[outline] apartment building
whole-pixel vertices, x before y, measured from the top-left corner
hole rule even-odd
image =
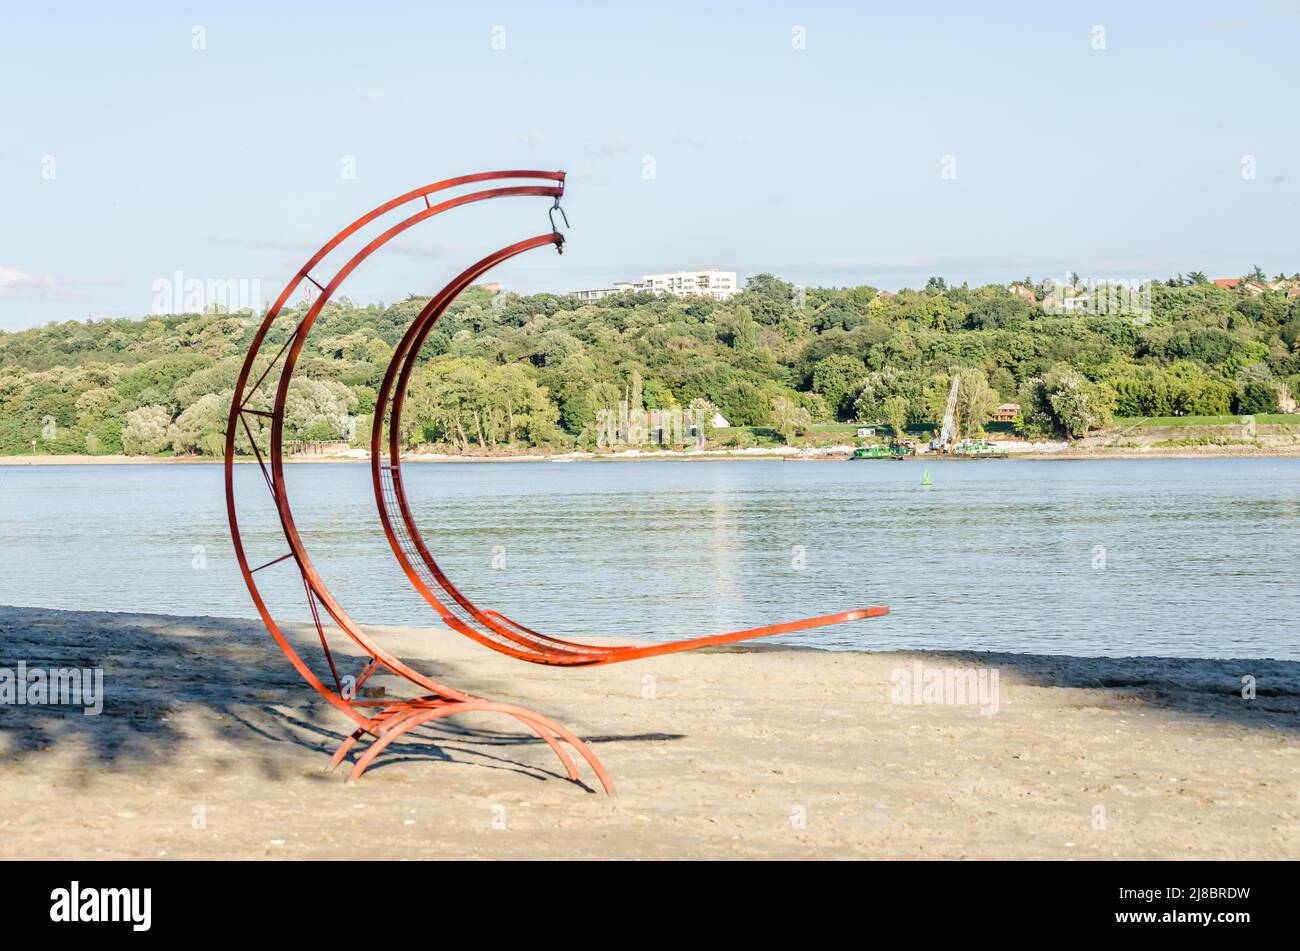
[[[692,271],[678,271],[647,275],[639,282],[617,282],[609,287],[573,291],[569,294],[582,300],[593,301],[616,294],[631,292],[643,292],[680,297],[707,296],[724,301],[740,291],[736,272],[721,271],[715,268]]]

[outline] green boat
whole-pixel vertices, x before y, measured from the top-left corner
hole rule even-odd
[[[902,460],[911,454],[911,448],[904,446],[894,446],[875,445],[861,447],[855,450],[849,459],[853,460],[891,459]]]
[[[967,458],[1007,458],[1009,453],[983,440],[966,442],[954,446],[952,454],[954,457]]]

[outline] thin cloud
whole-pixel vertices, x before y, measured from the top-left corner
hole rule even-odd
[[[33,297],[51,299],[64,296],[58,284],[51,278],[44,276],[34,276],[15,268],[0,265],[0,294],[21,297]]]
[[[530,148],[542,148],[546,146],[548,142],[547,138],[539,131],[535,129],[530,129],[525,131],[514,133],[511,138],[516,142],[525,145]]]
[[[631,153],[635,147],[633,142],[622,136],[613,135],[604,137],[587,149],[603,156],[617,156]]]
[[[388,90],[376,89],[357,87],[353,91],[357,97],[373,105],[380,106],[384,105],[392,99],[395,94]]]

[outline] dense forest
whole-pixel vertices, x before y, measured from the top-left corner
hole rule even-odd
[[[941,415],[954,372],[960,375],[959,412],[966,432],[977,432],[1000,402],[1019,403],[1018,430],[1030,436],[1081,436],[1120,417],[1276,412],[1300,386],[1300,280],[1256,278],[1225,289],[1197,275],[1152,285],[1144,312],[1066,312],[1043,304],[1061,289],[1027,280],[1010,286],[950,287],[936,277],[923,290],[886,293],[867,287],[803,290],[763,273],[727,302],[632,293],[588,303],[550,294],[521,296],[471,288],[430,335],[408,399],[406,441],[470,451],[513,446],[594,446],[596,413],[627,401],[635,408],[714,407],[735,427],[770,427],[788,438],[817,423],[854,420],[889,421],[897,426],[933,423]],[[222,448],[231,391],[258,319],[251,313],[210,313],[65,323],[0,335],[0,453],[218,454]],[[427,299],[414,297],[390,306],[331,302],[316,323],[290,394],[285,426],[293,440],[366,442],[377,388],[399,336]],[[286,340],[305,304],[282,314],[272,334]],[[742,429],[721,437],[739,445],[753,434]]]

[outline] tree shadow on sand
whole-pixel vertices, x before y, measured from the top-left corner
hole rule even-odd
[[[205,741],[183,732],[177,720],[197,709],[221,742],[212,746],[212,765],[217,771],[247,768],[246,751],[266,778],[277,779],[303,762],[324,767],[351,725],[301,680],[269,639],[260,621],[0,607],[0,668],[15,669],[22,660],[28,669],[95,668],[103,669],[103,711],[87,716],[80,705],[19,705],[0,707],[0,736],[11,764],[74,743],[107,770],[167,765],[183,749]],[[473,718],[439,719],[409,734],[377,760],[370,772],[398,762],[455,760],[520,773],[536,779],[567,778],[560,770],[529,765],[545,742],[532,733],[481,727],[484,714]],[[489,685],[479,686],[472,674],[449,663],[421,661],[419,666],[469,692],[493,695]],[[662,742],[681,738],[677,734],[651,733],[591,736],[574,729],[592,747],[615,742]],[[340,671],[360,669],[363,658],[335,652]],[[283,756],[286,745],[319,754],[319,760]],[[238,748],[240,764],[231,751],[223,752],[222,743]]]
[[[998,668],[1013,680],[1038,686],[1104,690],[1106,707],[1142,707],[1255,728],[1300,730],[1300,662],[1269,659],[1220,659],[1144,657],[1097,658],[981,652],[953,654],[953,661]],[[1081,697],[1078,706],[1096,705],[1094,701]]]
[[[1128,657],[1084,657],[1004,652],[893,650],[903,668],[917,661],[930,668],[968,669],[981,667],[998,670],[1001,688],[1021,683],[1034,686],[1107,691],[1101,702],[1109,708],[1143,708],[1245,726],[1300,731],[1300,661],[1240,658],[1207,659],[1148,656]],[[1080,695],[1074,707],[1098,707],[1098,699]],[[810,649],[757,645],[750,650]]]

